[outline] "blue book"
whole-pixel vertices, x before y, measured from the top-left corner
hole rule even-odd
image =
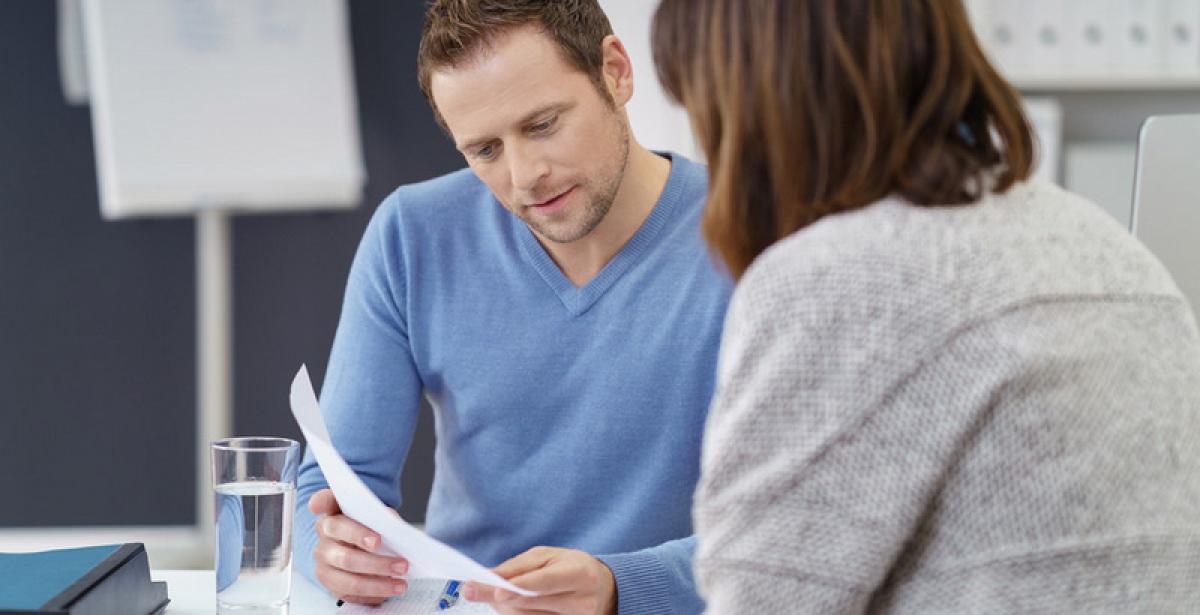
[[[0,614],[117,615],[147,615],[163,612],[168,601],[165,582],[150,582],[148,559],[143,544],[129,543],[30,553],[0,553]]]

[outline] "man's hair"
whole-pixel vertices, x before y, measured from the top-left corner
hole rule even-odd
[[[652,41],[660,79],[666,90],[686,107],[710,166],[710,197],[703,224],[705,236],[737,277],[767,246],[829,214],[861,208],[892,194],[920,206],[972,204],[988,190],[1000,193],[1031,174],[1034,140],[1017,92],[999,76],[980,49],[960,0],[663,0],[655,17]]]
[[[470,61],[497,37],[516,28],[529,25],[537,26],[554,41],[566,62],[586,74],[606,100],[610,100],[602,72],[603,64],[602,41],[613,32],[610,22],[596,0],[434,0],[429,5],[422,33],[418,55],[418,76],[421,89],[430,103],[439,122],[445,126],[432,95],[430,85],[433,73],[441,69],[458,67],[461,63]]]

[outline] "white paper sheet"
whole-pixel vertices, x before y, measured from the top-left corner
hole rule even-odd
[[[475,581],[509,590],[525,596],[533,596],[537,594],[518,587],[468,557],[403,521],[397,513],[382,503],[358,477],[336,451],[325,425],[306,367],[302,365],[292,384],[290,398],[292,411],[343,513],[380,534],[382,541],[379,552],[386,555],[403,555],[410,563],[408,578],[456,579],[462,581]]]
[[[417,580],[409,582],[409,589],[402,597],[389,600],[376,607],[347,603],[338,610],[338,615],[492,615],[497,612],[487,604],[469,602],[461,599],[453,606],[445,610],[438,610],[437,604],[446,583],[430,580]]]

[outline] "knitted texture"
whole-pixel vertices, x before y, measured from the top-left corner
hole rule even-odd
[[[927,208],[889,199],[858,211],[830,216],[775,245],[753,264],[736,291],[724,331],[716,394],[703,445],[703,476],[696,495],[697,579],[711,613],[887,612],[920,613],[1177,613],[1200,611],[1200,341],[1192,311],[1167,272],[1145,248],[1092,204],[1050,185],[1029,182],[970,206]]]
[[[697,613],[704,610],[693,581],[692,495],[699,476],[701,436],[714,388],[719,341],[733,283],[710,260],[699,230],[707,186],[705,167],[671,154],[671,172],[656,205],[637,231],[594,279],[577,288],[561,271],[526,224],[508,212],[470,169],[397,189],[378,208],[364,234],[348,278],[344,302],[319,402],[333,444],[364,484],[390,508],[402,505],[399,483],[416,431],[422,394],[429,400],[436,438],[435,466],[424,531],[485,565],[494,566],[539,545],[577,549],[599,556],[613,572],[621,615],[662,612]],[[328,484],[310,451],[301,464],[297,481],[294,564],[301,574],[315,580],[316,516],[307,509],[310,497]]]

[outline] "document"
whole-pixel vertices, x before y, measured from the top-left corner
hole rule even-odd
[[[338,615],[492,615],[497,612],[487,604],[469,602],[460,599],[456,604],[445,610],[439,610],[438,602],[445,584],[440,581],[418,580],[410,582],[408,591],[402,597],[391,599],[376,607],[347,603],[338,610]]]
[[[292,384],[290,395],[291,408],[304,436],[333,492],[343,513],[380,534],[382,543],[378,552],[385,555],[403,555],[410,563],[408,579],[432,578],[444,580],[474,581],[501,588],[526,596],[533,596],[537,594],[518,587],[461,553],[408,524],[392,509],[383,504],[358,477],[335,449],[323,419],[306,367],[302,365]]]

